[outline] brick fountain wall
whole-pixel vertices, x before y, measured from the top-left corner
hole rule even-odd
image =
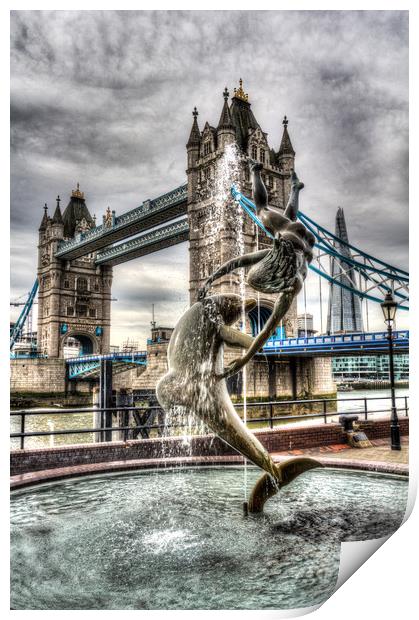
[[[11,452],[11,476],[34,471],[87,464],[142,459],[163,458],[167,456],[219,456],[237,454],[232,448],[213,435],[193,436],[190,446],[184,442],[183,437],[161,438],[142,440],[132,440],[125,442],[114,442],[57,447],[53,448],[30,450],[16,450]],[[335,422],[304,427],[256,431],[255,434],[269,452],[277,452],[337,444],[346,442],[341,426]],[[389,419],[360,422],[360,427],[370,439],[388,438],[390,433]],[[401,435],[409,435],[409,418],[399,418]]]

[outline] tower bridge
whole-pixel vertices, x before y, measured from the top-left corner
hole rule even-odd
[[[56,391],[64,390],[69,378],[96,377],[100,358],[110,360],[127,383],[153,388],[166,369],[167,338],[152,337],[147,346],[147,352],[140,352],[135,360],[122,355],[109,358],[111,317],[111,290],[114,266],[185,241],[189,242],[189,288],[191,304],[196,300],[198,291],[208,276],[224,262],[241,252],[252,252],[270,244],[269,236],[258,219],[251,199],[251,183],[247,163],[248,156],[261,162],[270,204],[280,209],[284,209],[290,189],[291,174],[295,166],[295,155],[288,129],[288,118],[284,117],[279,149],[271,147],[251,108],[250,101],[241,84],[229,102],[229,92],[225,90],[220,118],[216,128],[206,122],[201,132],[198,123],[198,111],[194,108],[192,126],[187,145],[187,182],[120,215],[108,207],[98,227],[88,210],[84,194],[77,184],[63,213],[58,196],[54,214],[50,218],[46,205],[39,230],[38,271],[35,285],[11,336],[11,350],[18,338],[38,288],[38,358],[23,362],[17,359],[12,362],[12,390],[21,391],[25,383],[33,390],[57,386]],[[282,325],[281,340],[273,338],[248,367],[248,389],[251,396],[269,396],[309,394],[314,397],[334,393],[330,357],[335,351],[380,349],[379,338],[367,333],[370,340],[362,344],[353,337],[351,341],[326,342],[326,336],[316,337],[313,342],[300,343],[297,335],[297,304],[295,299]],[[336,289],[347,291],[339,298],[346,304],[349,299],[359,320],[358,299],[380,302],[389,288],[394,291],[401,307],[408,308],[408,273],[385,263],[349,244],[346,233],[334,235],[301,212],[299,218],[316,236],[317,255],[310,268]],[[223,221],[214,234],[207,227],[219,217],[213,185],[223,156],[233,146],[238,154],[237,165],[223,201]],[[239,292],[239,278],[224,277],[213,286],[213,293]],[[69,337],[80,341],[82,358],[64,362],[64,349]],[[259,301],[259,323],[265,322],[275,301],[275,295],[262,295]],[[406,347],[408,336],[401,337],[400,347]],[[292,358],[299,358],[297,375]],[[358,320],[352,331],[363,330]],[[249,326],[255,331],[255,320],[250,317]],[[243,247],[239,250],[236,242],[240,235]],[[235,352],[227,351],[226,358],[235,356]],[[346,323],[346,331],[351,330],[350,323]],[[244,215],[237,219],[238,209]],[[130,373],[121,373],[130,366]]]

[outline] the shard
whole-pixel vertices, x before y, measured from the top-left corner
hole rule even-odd
[[[328,315],[327,320],[327,332],[331,334],[335,333],[350,332],[363,332],[363,327],[360,298],[348,289],[358,288],[355,270],[351,267],[350,263],[346,263],[343,259],[332,257],[331,275],[334,280],[330,286]],[[343,209],[339,207],[336,216],[336,224],[335,235],[344,242],[349,243],[348,236]],[[344,243],[336,242],[336,250],[344,257],[352,258],[350,250]]]

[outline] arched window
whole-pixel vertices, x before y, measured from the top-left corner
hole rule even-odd
[[[260,149],[260,162],[264,164],[265,162],[265,151],[264,149]]]
[[[86,278],[78,278],[77,281],[77,285],[76,287],[78,292],[82,292],[87,291],[88,287],[88,283]]]
[[[210,141],[206,141],[205,143],[204,141],[204,156],[208,155],[211,151],[211,146]]]
[[[252,145],[251,150],[251,157],[253,160],[257,160],[257,149],[256,145]]]

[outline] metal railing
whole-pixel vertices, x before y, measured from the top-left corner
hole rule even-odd
[[[87,407],[83,408],[53,409],[38,411],[27,409],[11,411],[11,417],[20,416],[20,432],[10,432],[10,439],[20,439],[20,449],[25,449],[25,437],[44,437],[60,435],[76,435],[92,433],[96,433],[101,441],[112,441],[114,431],[123,433],[123,441],[140,436],[144,439],[149,438],[150,431],[157,430],[160,436],[169,429],[199,429],[198,424],[194,427],[189,424],[173,423],[155,423],[155,418],[164,413],[160,406],[132,406],[128,407],[117,406],[109,408]],[[268,408],[268,416],[248,417],[246,421],[247,426],[258,424],[267,425],[271,430],[275,427],[276,423],[321,418],[326,424],[329,418],[345,415],[361,415],[366,422],[371,414],[390,413],[390,407],[385,409],[371,409],[367,406],[370,401],[385,400],[391,404],[391,397],[361,397],[341,399],[321,399],[252,402],[246,404],[247,410],[258,408]],[[77,415],[84,413],[99,413],[104,421],[105,414],[122,414],[123,424],[119,426],[105,426],[75,429],[71,428],[45,431],[27,431],[26,419],[30,416],[44,416],[52,415],[56,416],[72,414]],[[321,411],[310,413],[288,411],[284,414],[277,415],[275,410],[279,407],[289,406],[294,407],[307,406],[311,407],[320,404]],[[361,407],[345,411],[327,411],[332,404],[343,403],[352,401],[359,402]],[[396,401],[403,401],[402,406],[397,406],[398,413],[404,413],[407,418],[409,411],[408,396],[396,396]],[[130,414],[135,412],[141,415],[149,414],[146,423],[130,425]],[[244,403],[236,403],[235,408],[240,409],[244,408]]]

